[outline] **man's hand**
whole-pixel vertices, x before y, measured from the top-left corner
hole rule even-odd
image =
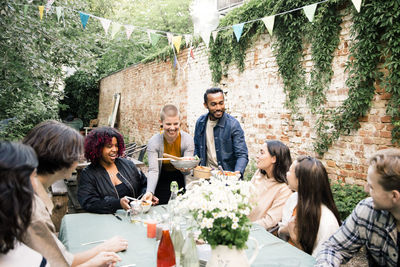
[[[157,205],[159,203],[159,199],[152,194],[151,192],[147,192],[142,198],[142,200],[149,201],[153,202],[152,203],[152,205]]]
[[[183,173],[187,173],[191,171],[192,170],[194,169],[192,168],[175,168],[177,169]]]
[[[120,199],[120,203],[121,207],[125,210],[129,210],[130,209],[129,200],[126,198],[124,197]]]

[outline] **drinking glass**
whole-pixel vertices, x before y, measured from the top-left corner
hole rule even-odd
[[[132,223],[138,222],[140,221],[140,217],[139,216],[141,213],[143,209],[142,210],[141,202],[138,200],[134,201],[132,201],[130,205],[131,205],[131,211],[130,218]]]

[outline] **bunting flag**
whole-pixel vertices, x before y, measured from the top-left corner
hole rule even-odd
[[[353,3],[357,11],[360,12],[362,1],[363,0],[352,0]]]
[[[55,0],[48,0],[46,6],[46,15],[51,9],[51,7]]]
[[[237,40],[238,43],[241,37],[244,25],[244,23],[239,23],[241,24],[236,24],[232,26],[233,30]]]
[[[173,67],[176,68],[177,64],[177,59],[175,53],[174,56],[174,60]]]
[[[303,7],[304,12],[306,16],[310,22],[313,22],[314,17],[317,6],[317,3],[309,5]]]
[[[122,26],[121,24],[114,22],[113,22],[111,30],[111,39],[114,39],[115,36],[119,31]]]
[[[216,30],[212,32],[212,36],[215,43],[217,37],[218,31],[219,30]]]
[[[41,21],[43,17],[44,6],[38,6],[40,19]]]
[[[26,16],[26,15],[29,5],[24,5],[24,16]]]
[[[273,35],[274,22],[275,16],[273,15],[271,16],[269,16],[262,18],[262,20],[264,23],[268,31],[271,36]]]
[[[126,32],[127,39],[130,39],[130,37],[134,29],[134,26],[130,25],[124,25],[125,29],[125,34]]]
[[[101,24],[105,32],[105,36],[106,34],[107,36],[108,30],[111,24],[111,20],[110,20],[103,18],[99,18]]]
[[[217,38],[219,31],[232,28],[237,41],[238,43],[243,33],[244,24],[262,20],[271,36],[273,35],[273,32],[275,16],[290,13],[299,10],[297,7],[296,9],[285,11],[278,14],[243,22],[237,24],[216,29],[216,27],[198,30],[197,32],[195,31],[196,36],[200,35],[207,47],[209,46],[209,42],[211,35],[215,42]],[[168,32],[144,29],[148,33],[149,41],[153,46],[158,43],[160,36],[167,36],[169,45],[175,48],[178,53],[180,52],[180,46],[182,42],[182,35],[178,35],[174,37],[172,33]],[[99,19],[107,36],[108,30],[112,22],[111,38],[113,39],[123,25],[104,18],[100,18],[96,16],[70,9],[75,12],[79,12],[80,17],[83,29],[85,29],[90,16],[94,17]],[[323,3],[330,0],[323,0],[319,2],[301,7],[309,21],[313,22],[316,10],[319,3]],[[38,6],[40,19],[41,21],[43,18],[44,9],[46,8],[46,14],[51,11],[52,6],[55,0],[46,0],[46,6]],[[65,27],[64,11],[63,13],[64,7],[59,6],[55,7],[57,15],[58,22],[60,22],[60,18],[63,17]],[[124,25],[125,27],[127,39],[129,39],[135,27],[131,25]],[[357,11],[360,12],[362,3],[362,0],[351,0]],[[184,35],[187,47],[192,45],[192,41],[193,35],[189,34]],[[24,15],[26,16],[29,6],[37,7],[32,4],[31,5],[25,4],[23,8]],[[193,50],[191,47],[190,52],[190,56],[194,58]],[[34,0],[25,0],[30,3]],[[162,32],[162,34],[156,33],[158,32]]]
[[[158,42],[160,38],[160,35],[158,34],[156,34],[156,32],[152,30],[149,30],[148,32],[149,40],[153,47],[154,46],[158,43]]]
[[[190,55],[192,58],[193,60],[194,58],[194,54],[192,46],[190,49]]]
[[[168,44],[171,45],[172,45],[172,42],[173,34],[169,32],[167,32],[166,35],[168,40]]]
[[[204,30],[200,33],[201,37],[206,45],[207,49],[209,45],[211,31],[205,30]]]
[[[63,16],[63,8],[59,6],[57,6],[56,9],[57,19],[59,23],[60,21],[61,16]]]
[[[189,46],[192,42],[192,35],[190,34],[185,34],[184,37],[185,38],[186,46]]]
[[[80,13],[80,17],[83,29],[85,29],[87,23],[89,18],[89,15],[85,13],[81,12],[78,13]]]
[[[177,52],[178,54],[180,50],[181,40],[182,42],[182,36],[173,36],[172,38],[172,42]]]

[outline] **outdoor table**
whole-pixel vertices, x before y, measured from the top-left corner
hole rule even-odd
[[[116,235],[123,237],[129,241],[128,250],[118,253],[122,259],[118,266],[130,264],[134,264],[138,267],[156,266],[158,242],[154,239],[147,238],[147,231],[145,226],[141,223],[131,223],[130,218],[125,216],[125,212],[119,209],[116,214],[123,220],[120,220],[112,214],[97,214],[87,213],[71,214],[65,215],[62,221],[59,238],[64,244],[70,252],[75,253],[90,249],[98,244],[81,245],[82,244],[95,241],[108,239]],[[261,226],[254,224],[249,235],[258,241],[261,248],[257,257],[251,267],[272,266],[313,266],[316,259],[264,230]],[[165,210],[160,206],[156,206],[151,208],[149,215],[142,215],[142,217],[150,216],[155,209],[161,215]],[[248,244],[247,254],[250,259],[254,248],[254,243],[250,240]]]

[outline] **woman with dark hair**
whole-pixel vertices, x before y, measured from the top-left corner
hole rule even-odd
[[[116,130],[110,127],[102,127],[92,130],[85,140],[85,158],[92,163],[82,171],[80,178],[78,189],[78,199],[82,207],[89,212],[102,213],[113,213],[118,209],[122,208],[126,210],[130,209],[129,201],[125,196],[137,198],[141,196],[146,192],[147,184],[147,177],[139,170],[138,170],[133,162],[127,159],[121,157],[125,149],[122,135]],[[156,198],[153,198],[154,202],[157,202]]]
[[[0,266],[6,267],[9,266],[47,266],[47,261],[40,254],[26,246],[22,242],[27,229],[31,221],[32,209],[33,189],[29,178],[36,175],[35,168],[39,165],[35,153],[31,147],[18,143],[0,142],[0,238]]]
[[[275,227],[281,219],[282,215],[282,209],[286,202],[292,193],[287,184],[286,175],[291,163],[291,157],[289,148],[281,142],[276,140],[265,141],[267,142],[261,147],[258,157],[257,155],[257,165],[258,169],[251,181],[255,187],[255,192],[251,199],[253,206],[253,208],[249,216],[250,220],[261,225],[267,230]]]
[[[120,257],[115,253],[126,249],[128,244],[127,240],[117,237],[112,238],[97,246],[91,249],[74,255],[67,251],[65,247],[57,237],[55,227],[51,219],[51,215],[53,208],[53,204],[48,195],[47,189],[55,182],[65,178],[69,178],[76,167],[83,152],[83,137],[75,130],[68,126],[56,121],[45,121],[34,127],[23,140],[23,143],[32,147],[36,152],[39,164],[37,168],[37,177],[31,177],[31,181],[34,191],[32,218],[29,226],[23,241],[27,246],[39,252],[47,259],[51,266],[63,267],[66,266],[108,266],[120,260]]]
[[[293,190],[298,192],[298,198],[297,205],[293,211],[293,219],[289,222],[287,226],[281,226],[279,233],[288,235],[290,243],[315,257],[321,248],[321,246],[339,227],[341,223],[339,213],[336,207],[331,190],[326,170],[322,163],[318,160],[308,156],[307,157],[301,156],[291,166],[287,175],[288,179],[289,187]]]

